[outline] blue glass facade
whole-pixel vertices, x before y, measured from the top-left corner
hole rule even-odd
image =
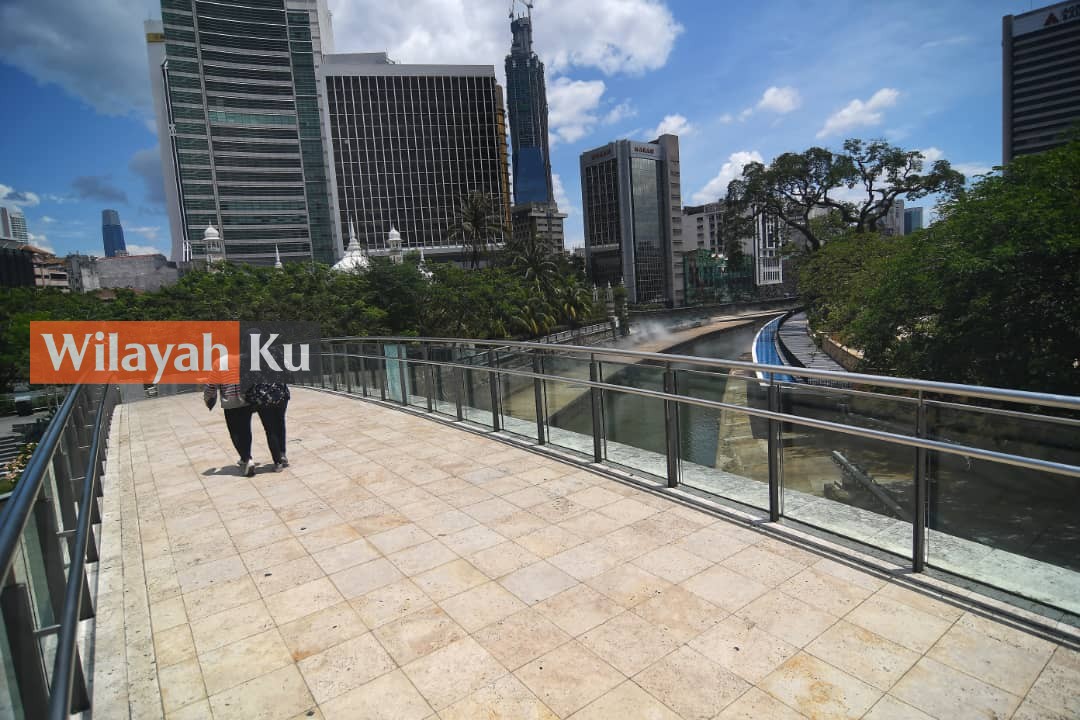
[[[543,64],[532,50],[531,17],[520,17],[512,21],[513,42],[511,52],[506,58],[507,91],[512,155],[514,204],[519,205],[536,202],[547,203],[553,202],[548,135],[548,114]]]
[[[127,252],[122,227],[120,223],[118,212],[114,210],[104,210],[102,214],[102,232],[105,257],[113,257]]]

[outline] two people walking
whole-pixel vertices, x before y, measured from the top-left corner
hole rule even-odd
[[[264,429],[268,446],[276,471],[289,466],[286,454],[286,412],[290,396],[287,384],[280,382],[254,384],[244,391],[239,384],[231,384],[211,382],[204,386],[203,399],[209,410],[213,410],[219,396],[232,443],[239,456],[238,465],[247,477],[254,477],[256,465],[251,456],[252,439],[251,422],[252,415],[257,413]]]

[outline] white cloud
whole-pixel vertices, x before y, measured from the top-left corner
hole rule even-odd
[[[138,226],[136,227],[126,227],[125,230],[130,233],[134,233],[140,235],[150,242],[154,242],[158,240],[160,230],[160,226]]]
[[[20,191],[10,186],[0,184],[0,204],[9,205],[19,207],[33,207],[40,204],[40,197],[35,193],[28,191]]]
[[[822,128],[817,134],[818,139],[837,134],[844,133],[856,128],[877,125],[882,122],[884,116],[882,110],[894,105],[899,96],[899,92],[891,88],[881,88],[867,102],[857,99],[853,100],[846,106],[829,117]]]
[[[734,116],[730,113],[725,113],[719,117],[719,121],[725,125],[730,124],[735,120]]]
[[[929,164],[944,158],[944,154],[943,151],[936,147],[931,146],[931,147],[918,150],[922,153],[925,163]]]
[[[51,224],[56,222],[56,219],[49,216],[42,216],[39,221],[45,224]]]
[[[747,119],[752,115],[754,111],[753,107],[748,107],[741,111],[738,115],[737,119],[741,122],[745,121]]]
[[[690,134],[694,131],[694,127],[688,121],[686,117],[680,114],[672,114],[664,117],[656,128],[646,133],[648,135],[655,138],[665,134],[671,134],[679,136],[684,136]]]
[[[596,112],[605,89],[605,83],[601,80],[590,81],[572,80],[566,77],[557,77],[548,84],[547,97],[549,108],[549,124],[552,144],[559,141],[568,142],[575,142],[589,133],[598,121]]]
[[[28,244],[32,245],[45,251],[51,253],[55,253],[55,250],[45,234],[37,234],[28,231]]]
[[[566,193],[565,188],[558,173],[552,173],[552,179],[554,198],[561,212],[572,215],[578,212],[578,208],[572,203]]]
[[[511,37],[505,3],[452,0],[413,0],[408,3],[392,3],[379,0],[331,0],[337,52],[388,51],[395,59],[407,63],[459,63],[494,64],[502,74],[502,58],[508,53]],[[682,29],[663,0],[548,0],[533,13],[535,49],[550,71],[563,72],[572,67],[595,68],[608,75],[620,73],[637,74],[663,67]]]
[[[801,97],[796,88],[788,86],[782,87],[773,86],[766,89],[757,105],[757,109],[770,111],[781,114],[789,113],[801,106]]]
[[[629,118],[636,117],[638,113],[636,109],[628,101],[624,101],[611,109],[605,116],[603,120],[604,124],[613,124]]]
[[[126,249],[129,255],[139,255],[160,254],[167,255],[169,254],[154,246],[124,243],[126,244]]]
[[[692,201],[697,204],[703,204],[716,201],[717,199],[726,195],[728,184],[741,175],[743,167],[750,162],[764,162],[763,157],[757,150],[752,151],[740,151],[730,154],[728,161],[724,163],[716,176],[712,179],[700,190],[692,195]]]
[[[991,166],[983,163],[957,163],[952,165],[953,169],[963,173],[969,182],[976,176],[991,173],[993,169]]]

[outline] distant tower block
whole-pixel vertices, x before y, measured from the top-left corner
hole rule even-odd
[[[512,154],[514,202],[518,205],[530,203],[554,203],[548,133],[548,112],[543,64],[532,48],[531,2],[525,2],[528,14],[514,19],[513,4],[510,13],[513,38],[510,54],[506,56],[505,65]]]
[[[117,210],[107,209],[102,212],[102,233],[105,257],[114,257],[127,254],[126,245],[123,232]]]

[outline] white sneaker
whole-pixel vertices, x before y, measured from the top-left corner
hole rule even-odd
[[[255,469],[256,465],[253,460],[248,460],[246,466],[245,473],[246,477],[254,477],[255,473]]]

